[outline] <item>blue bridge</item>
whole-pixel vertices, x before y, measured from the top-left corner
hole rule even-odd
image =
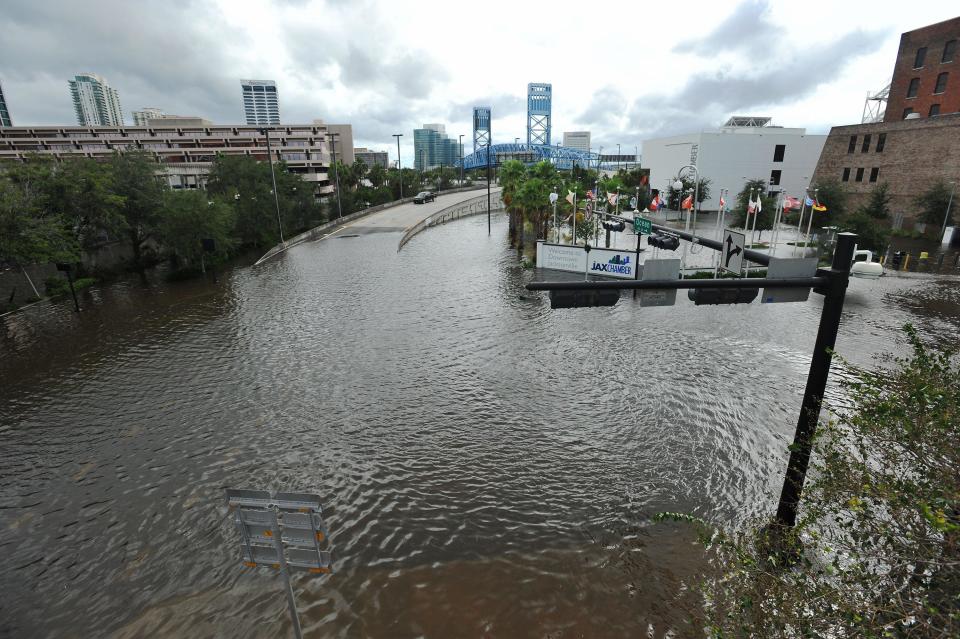
[[[463,164],[465,169],[483,168],[488,166],[488,151],[489,153],[489,166],[497,166],[509,160],[519,160],[528,166],[545,160],[554,164],[557,169],[570,170],[575,165],[584,168],[596,168],[599,158],[597,153],[587,152],[567,147],[546,145],[515,143],[506,143],[482,147],[473,153],[463,158]]]

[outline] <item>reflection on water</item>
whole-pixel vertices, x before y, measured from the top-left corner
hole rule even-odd
[[[488,240],[485,220],[477,217],[427,231],[396,254],[397,233],[381,233],[299,246],[278,261],[222,275],[220,283],[121,284],[85,291],[84,313],[73,314],[64,300],[0,319],[0,543],[5,559],[0,636],[277,636],[290,628],[278,577],[239,566],[236,536],[221,500],[225,486],[318,491],[324,499],[335,562],[333,576],[295,580],[306,630],[318,636],[626,636],[689,629],[680,583],[701,571],[699,552],[684,528],[649,524],[657,510],[679,510],[734,523],[773,509],[821,309],[818,296],[803,304],[695,308],[680,295],[677,307],[641,309],[626,295],[617,307],[550,312],[548,301],[521,288],[534,274],[515,265],[502,218]],[[906,276],[853,282],[837,348],[854,364],[871,364],[873,354],[904,347],[896,327],[911,320],[929,337],[954,340],[960,323],[958,282]]]

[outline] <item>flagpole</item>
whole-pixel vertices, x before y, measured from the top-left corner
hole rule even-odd
[[[576,230],[576,220],[577,206],[576,202],[577,202],[576,194],[574,192],[573,205],[573,228],[572,245],[577,245]]]
[[[804,196],[799,217],[797,231],[792,256],[795,256],[801,236],[803,218],[807,200],[809,196],[808,189],[804,189]],[[812,208],[811,213],[812,215]]]
[[[811,207],[806,236],[804,243],[805,243],[803,256],[806,257],[806,249],[808,248],[810,235],[812,224],[812,220],[814,211],[813,206],[816,206],[818,202],[817,198],[818,188],[814,190],[814,203]]]
[[[771,239],[771,244],[768,248],[768,255],[772,257],[774,254],[778,238],[779,224],[781,218],[783,201],[783,192],[782,188],[778,194],[778,201],[775,210],[774,222]]]

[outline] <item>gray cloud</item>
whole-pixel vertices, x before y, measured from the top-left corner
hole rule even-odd
[[[769,19],[770,12],[767,0],[752,0],[741,4],[709,34],[702,38],[682,41],[673,47],[673,52],[682,53],[690,51],[704,55],[714,55],[720,51],[741,51],[753,54],[762,52],[774,44],[783,40],[782,32]]]

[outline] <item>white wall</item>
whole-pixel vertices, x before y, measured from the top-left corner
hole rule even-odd
[[[661,189],[675,176],[679,168],[689,163],[691,143],[699,144],[697,163],[701,176],[711,180],[711,197],[701,205],[706,210],[718,209],[720,189],[727,188],[731,194],[728,204],[748,179],[760,178],[769,182],[772,169],[781,170],[780,186],[770,186],[771,190],[784,189],[788,195],[801,197],[812,175],[827,137],[823,135],[807,135],[803,129],[763,128],[752,129],[741,128],[709,130],[698,133],[644,141],[643,146],[644,165],[650,168],[652,187]],[[773,162],[775,146],[779,144],[785,144],[784,161]]]

